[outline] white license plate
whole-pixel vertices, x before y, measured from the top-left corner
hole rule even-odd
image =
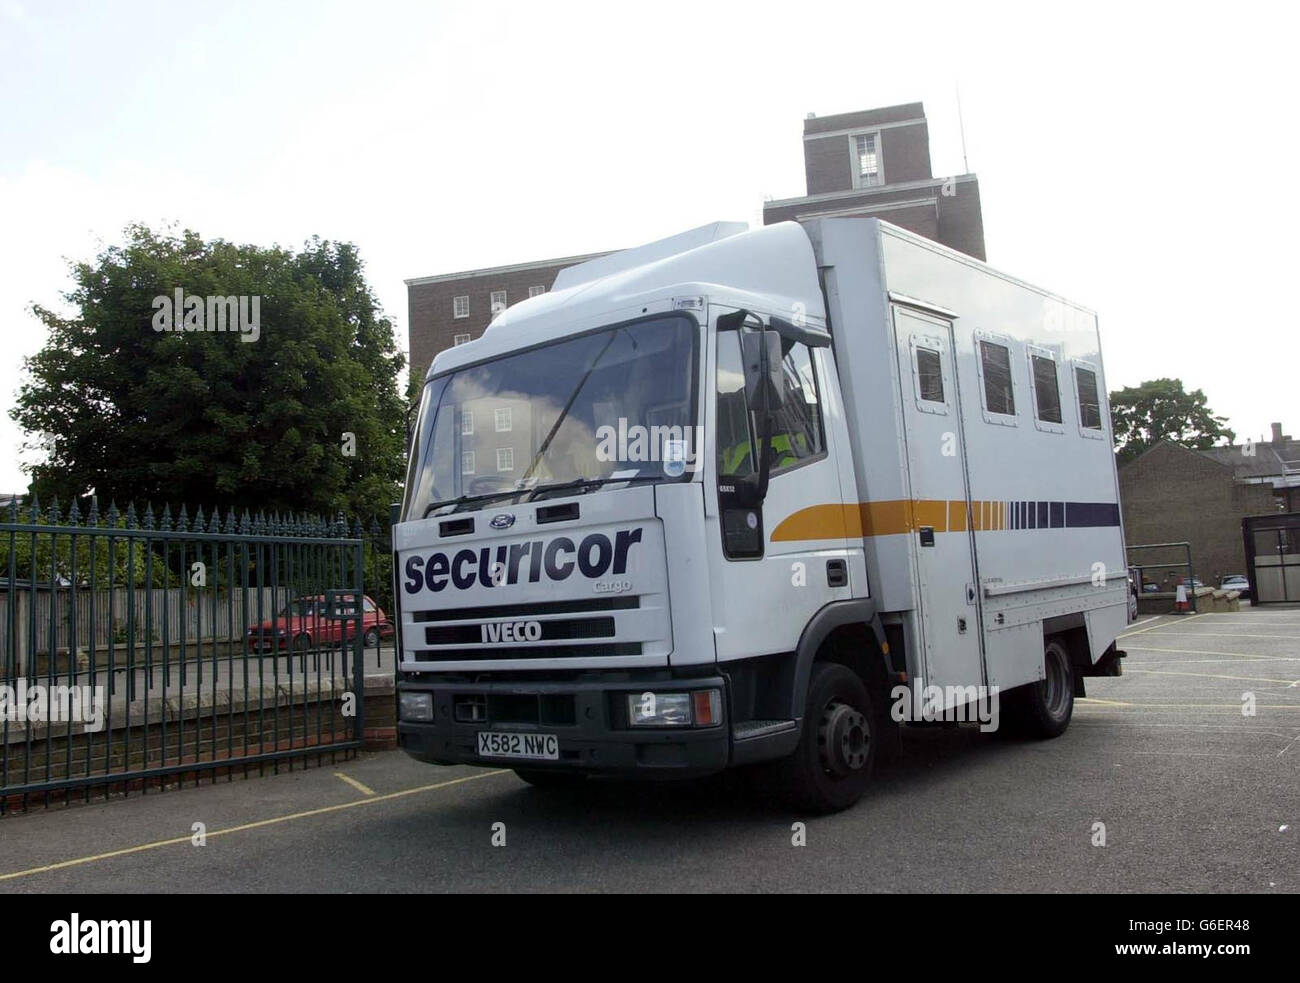
[[[477,734],[478,756],[486,757],[520,758],[546,760],[559,760],[558,736],[547,734],[498,732],[484,731]]]

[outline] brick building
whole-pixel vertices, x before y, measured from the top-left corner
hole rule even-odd
[[[1286,511],[1300,505],[1300,443],[1282,435],[1280,424],[1275,424],[1273,442],[1193,450],[1165,440],[1118,469],[1125,536],[1128,545],[1189,541],[1196,577],[1213,586],[1226,574],[1245,573],[1246,562],[1241,521],[1244,517]]]
[[[435,356],[442,350],[479,337],[490,322],[495,312],[536,294],[549,291],[559,270],[607,254],[595,253],[463,272],[407,279],[408,301],[408,350],[412,378],[423,379]]]
[[[804,144],[807,191],[806,197],[767,202],[764,206],[764,224],[815,216],[848,215],[878,217],[983,260],[985,253],[978,184],[974,174],[935,178],[931,172],[928,127],[921,102],[805,120]],[[598,253],[405,280],[408,292],[408,349],[412,378],[422,379],[438,351],[480,336],[489,323],[496,305],[507,306],[551,287],[559,270],[608,253]]]
[[[978,181],[974,174],[935,177],[931,170],[928,125],[921,102],[890,107],[805,119],[803,136],[807,193],[804,197],[771,201],[764,204],[764,224],[815,217],[861,216],[881,218],[981,260],[986,259]]]

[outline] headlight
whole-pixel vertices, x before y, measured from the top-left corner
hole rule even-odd
[[[708,727],[721,723],[721,691],[716,689],[688,692],[661,693],[649,692],[627,695],[628,720],[632,727]]]
[[[432,721],[434,716],[432,694],[428,692],[401,692],[399,698],[399,711],[400,719],[416,721]]]

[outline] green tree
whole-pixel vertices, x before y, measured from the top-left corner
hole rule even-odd
[[[354,245],[312,238],[300,252],[204,239],[193,231],[157,233],[142,224],[127,227],[122,244],[108,247],[93,261],[70,265],[75,287],[64,297],[76,312],[67,318],[37,303],[32,310],[50,332],[44,348],[25,363],[26,377],[11,415],[28,433],[28,446],[45,451],[45,459],[27,468],[42,499],[82,496],[94,488],[101,503],[151,500],[226,508],[387,517],[387,505],[397,497],[404,455],[404,401],[397,379],[406,362],[363,274],[363,265]],[[173,297],[177,287],[188,297],[260,297],[258,334],[188,330],[158,331],[156,297]]]
[[[1181,380],[1164,378],[1146,381],[1135,387],[1127,387],[1110,394],[1112,429],[1118,458],[1121,463],[1134,459],[1162,440],[1169,440],[1189,448],[1201,449],[1213,446],[1223,437],[1229,444],[1235,440],[1235,433],[1225,426],[1226,418],[1214,415],[1207,405],[1205,395],[1201,390],[1185,391]]]

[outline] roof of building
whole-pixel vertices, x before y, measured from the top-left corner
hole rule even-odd
[[[1259,478],[1277,476],[1300,470],[1300,440],[1284,439],[1281,443],[1267,442],[1258,442],[1251,444],[1240,444],[1204,449],[1198,452],[1219,463],[1232,468],[1236,478]]]
[[[572,256],[547,259],[529,262],[406,279],[403,281],[408,287],[456,280],[490,276],[561,266],[568,266],[581,263],[607,255],[605,252],[600,252]]]

